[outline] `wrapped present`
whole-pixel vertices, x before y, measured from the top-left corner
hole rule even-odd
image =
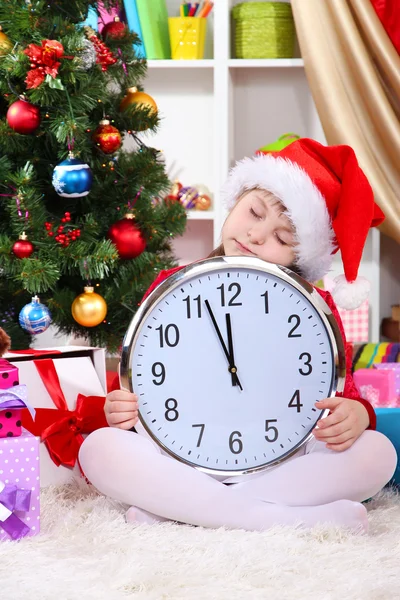
[[[386,363],[374,364],[374,368],[380,370],[389,370],[394,372],[395,376],[395,391],[397,396],[398,404],[400,408],[400,363],[394,362],[396,363]]]
[[[395,372],[391,370],[365,369],[359,369],[352,374],[354,381],[359,391],[361,397],[369,401],[373,407],[384,407],[389,408],[400,407],[396,393],[396,381]]]
[[[101,349],[71,346],[37,351],[31,350],[8,353],[7,358],[11,363],[18,366],[20,381],[27,386],[30,400],[36,411],[35,422],[25,409],[22,413],[22,425],[35,435],[40,436],[41,486],[57,485],[69,482],[74,473],[79,475],[79,466],[77,460],[79,449],[85,435],[96,429],[108,426],[104,414],[104,406],[106,385],[105,352]]]
[[[400,488],[400,408],[377,408],[375,412],[377,417],[377,424],[376,429],[387,437],[391,441],[397,452],[398,462],[392,481],[390,483],[395,485]]]
[[[0,440],[0,540],[15,540],[39,534],[40,529],[40,500],[39,449],[39,439],[23,429],[20,437],[5,438]]]
[[[17,437],[21,435],[22,408],[28,408],[33,419],[35,411],[27,402],[27,389],[25,385],[18,385],[6,390],[0,390],[0,438],[7,437]]]
[[[369,338],[369,304],[367,299],[357,308],[353,310],[347,310],[337,307],[342,322],[346,337],[347,342],[358,343],[367,342]],[[328,276],[323,278],[323,289],[330,292],[332,291],[335,285],[334,280]]]
[[[0,358],[0,389],[7,389],[11,387],[19,384],[18,368],[10,363],[7,359]]]

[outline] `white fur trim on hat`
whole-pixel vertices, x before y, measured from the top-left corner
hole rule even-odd
[[[335,285],[331,293],[334,300],[338,307],[348,310],[353,310],[357,308],[368,298],[370,289],[370,282],[364,277],[358,276],[356,280],[352,282],[347,281],[345,275],[339,275],[334,279]]]
[[[296,240],[298,245],[295,250],[297,257],[296,261],[304,277],[311,282],[319,280],[328,272],[332,262],[332,253],[335,247],[334,241],[335,237],[325,200],[321,193],[303,168],[290,160],[267,154],[241,160],[231,169],[228,178],[221,191],[222,197],[229,209],[233,207],[240,195],[247,190],[258,188],[270,192],[276,196],[286,208],[287,215],[295,227]]]

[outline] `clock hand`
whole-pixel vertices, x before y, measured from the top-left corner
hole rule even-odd
[[[232,334],[231,319],[230,313],[226,313],[226,324],[227,328],[228,346],[228,351],[230,355],[231,362],[231,366],[232,385],[234,386],[239,385],[240,389],[243,389],[238,378],[237,374],[237,368],[235,364],[234,354],[233,341]],[[235,367],[236,371],[232,370]]]
[[[236,372],[236,368],[234,364],[230,354],[227,349],[219,328],[212,310],[208,300],[205,300],[205,303],[218,337],[221,345],[229,364],[229,371],[235,379],[241,390],[243,389],[241,385]]]

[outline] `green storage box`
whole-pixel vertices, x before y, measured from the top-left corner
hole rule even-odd
[[[294,53],[295,35],[295,29],[291,6],[288,2],[246,2],[236,5],[231,12],[235,23],[235,50],[236,58],[254,59],[259,58],[292,58]]]

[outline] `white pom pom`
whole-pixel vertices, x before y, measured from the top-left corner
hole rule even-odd
[[[351,282],[347,281],[344,275],[340,275],[334,279],[335,284],[336,284],[332,291],[333,298],[338,307],[348,310],[353,310],[361,305],[368,297],[370,289],[370,282],[364,277],[359,276],[355,281]]]

